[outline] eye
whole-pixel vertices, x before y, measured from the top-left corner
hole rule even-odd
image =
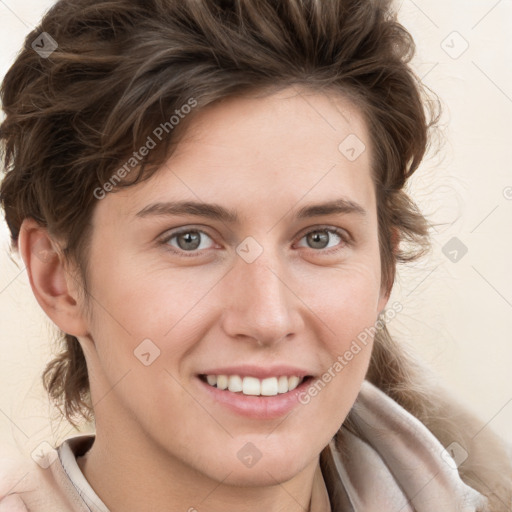
[[[349,239],[347,234],[342,230],[335,228],[317,228],[317,229],[310,231],[303,236],[301,240],[305,239],[309,248],[321,250],[327,253],[335,252],[342,249],[344,246],[349,244]]]
[[[208,234],[201,230],[191,228],[187,228],[179,231],[169,233],[159,242],[172,252],[184,256],[200,256],[201,252],[212,248],[213,244],[213,240]],[[336,228],[329,228],[317,228],[306,233],[300,240],[305,240],[308,248],[327,254],[341,250],[345,246],[350,245],[350,237],[343,230]]]
[[[211,237],[203,231],[191,228],[168,234],[165,238],[161,240],[161,243],[167,246],[170,246],[172,252],[181,253],[187,252],[192,253],[190,256],[195,256],[198,251],[208,249],[208,240],[212,241]]]

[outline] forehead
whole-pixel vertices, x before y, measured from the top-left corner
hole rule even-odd
[[[294,204],[306,195],[308,200],[329,199],[324,196],[332,192],[332,198],[342,195],[354,198],[371,210],[373,199],[373,184],[370,173],[370,140],[362,114],[349,100],[340,95],[320,93],[294,86],[271,94],[252,93],[219,101],[196,112],[171,156],[149,180],[106,197],[120,215],[134,216],[149,198],[155,201],[167,201],[184,197],[194,201],[217,199],[244,204],[242,197],[252,202],[269,200],[270,196],[278,194],[284,205],[288,199]]]
[[[238,155],[247,160],[249,156],[254,160],[276,158],[284,158],[288,161],[318,158],[322,155],[327,159],[338,160],[340,153],[339,146],[348,135],[355,135],[368,147],[369,143],[366,125],[362,115],[354,104],[339,93],[330,92],[321,92],[297,86],[291,86],[273,93],[267,91],[250,93],[240,96],[227,98],[210,105],[198,112],[174,154],[174,160],[186,151],[191,144],[201,144],[203,155],[216,154],[216,148],[230,152],[233,156]],[[369,158],[369,151],[361,159]]]

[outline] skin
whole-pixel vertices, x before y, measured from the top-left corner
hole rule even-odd
[[[230,411],[206,395],[196,373],[215,367],[240,364],[286,364],[304,368],[317,378],[327,371],[363,329],[374,324],[390,296],[380,288],[380,263],[375,192],[370,173],[371,149],[367,128],[359,111],[346,99],[290,87],[272,95],[231,98],[200,111],[167,163],[148,181],[106,196],[94,209],[90,257],[89,303],[84,302],[71,269],[58,254],[58,243],[29,218],[23,224],[19,243],[35,296],[50,318],[63,330],[78,337],[87,357],[98,438],[88,454],[78,462],[95,491],[112,511],[167,510],[188,510],[192,507],[211,512],[230,510],[296,511],[307,509],[319,455],[343,422],[355,400],[369,364],[371,342],[306,405],[298,405],[288,416],[270,420],[248,418]],[[229,223],[196,215],[136,217],[136,213],[154,202],[189,200],[218,204],[239,214],[240,223]],[[299,220],[295,215],[300,208],[344,197],[361,205],[366,215],[333,213]],[[172,231],[183,227],[202,231],[200,247],[190,257]],[[366,151],[351,162],[337,148],[349,134],[356,134],[366,145]],[[160,349],[160,356],[147,367],[134,356],[134,351],[147,337]],[[235,250],[250,235],[264,250],[254,262],[248,264]],[[250,441],[263,454],[257,463],[248,469],[236,455]],[[306,235],[325,234],[325,229],[341,228],[350,244],[331,232],[323,246]],[[37,257],[35,246],[46,251],[44,258]]]

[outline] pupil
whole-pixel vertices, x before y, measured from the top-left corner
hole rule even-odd
[[[199,245],[199,233],[197,232],[188,232],[178,237],[178,242],[181,249],[196,249]],[[181,243],[182,240],[184,240],[184,244]],[[192,247],[189,245],[192,244]]]
[[[325,246],[328,242],[328,234],[324,231],[321,232],[319,231],[309,235],[310,239],[310,241],[315,248],[324,248]]]

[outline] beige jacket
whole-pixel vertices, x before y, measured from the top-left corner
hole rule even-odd
[[[487,499],[461,481],[457,469],[457,453],[448,453],[426,427],[376,387],[365,380],[351,415],[363,435],[357,437],[342,427],[336,436],[322,452],[319,467],[315,475],[310,512],[485,512]],[[24,462],[4,460],[0,461],[0,512],[109,512],[80,472],[75,457],[84,453],[92,444],[95,436],[79,436],[67,440],[56,450],[52,449]]]

